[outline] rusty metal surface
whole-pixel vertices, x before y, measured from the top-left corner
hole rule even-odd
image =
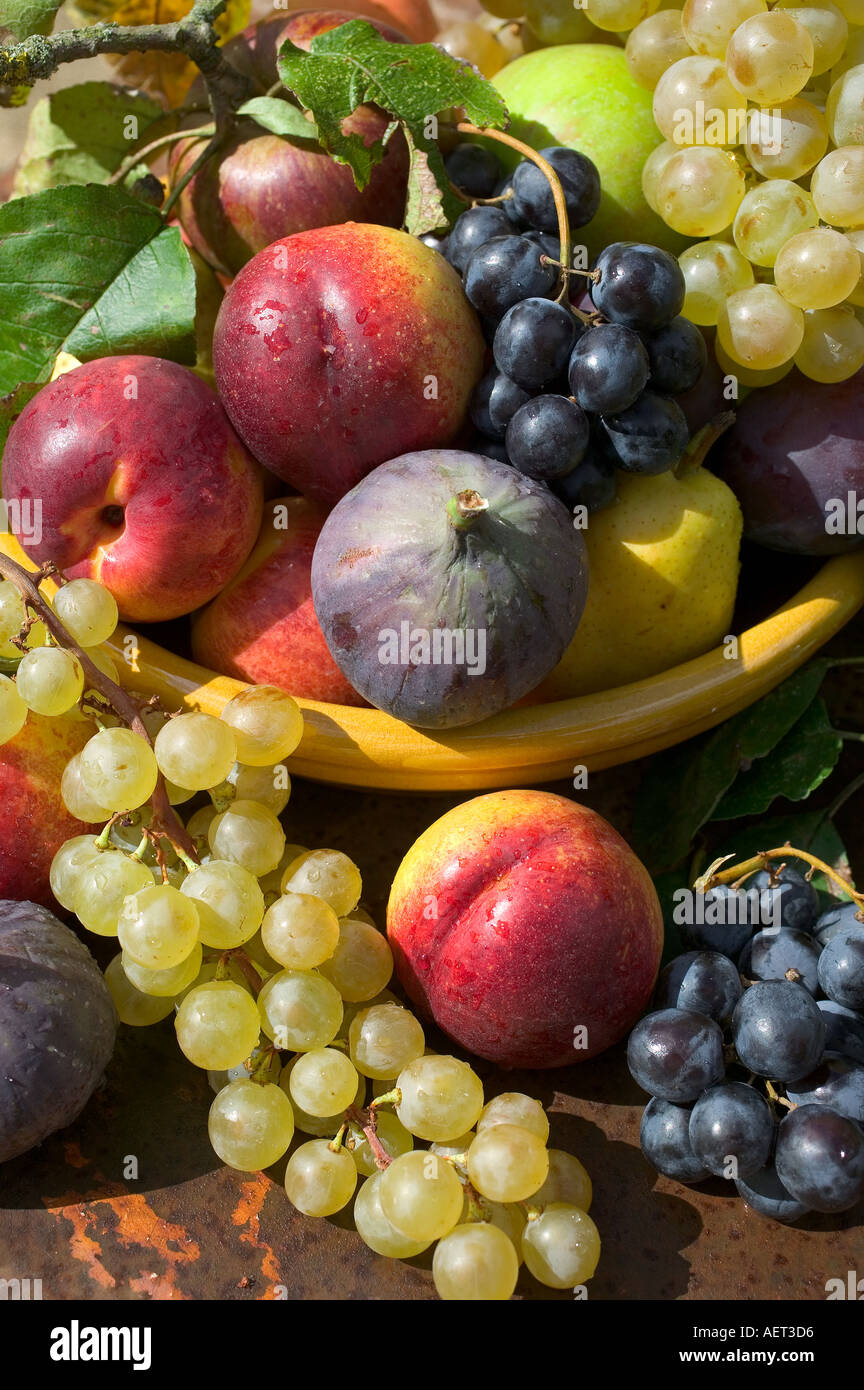
[[[283,1164],[265,1175],[242,1175],[220,1167],[207,1142],[206,1115],[212,1096],[205,1077],[178,1054],[170,1019],[152,1030],[123,1029],[106,1082],[75,1126],[0,1169],[0,1278],[42,1277],[45,1299],[432,1299],[429,1254],[407,1263],[384,1260],[364,1247],[345,1214],[323,1222],[306,1219],[291,1209],[281,1185]],[[619,1048],[593,1061],[551,1073],[503,1073],[479,1063],[488,1091],[523,1088],[538,1096],[551,1111],[552,1143],[578,1154],[595,1180],[594,1216],[604,1241],[599,1269],[589,1288],[590,1299],[825,1299],[825,1281],[860,1267],[862,1254],[861,1210],[839,1217],[811,1217],[795,1228],[782,1228],[753,1215],[722,1181],[692,1189],[657,1176],[638,1152],[638,1125],[644,1098],[631,1081]],[[289,838],[315,846],[333,844],[353,854],[364,872],[364,899],[380,923],[393,870],[417,834],[461,797],[365,795],[297,783],[285,822]],[[598,774],[584,798],[626,833],[638,767]],[[858,679],[846,671],[835,683],[831,702],[841,720],[862,724]],[[842,825],[860,876],[864,876],[864,839],[859,816],[850,810]],[[523,1276],[516,1294],[528,1298],[565,1298]],[[847,756],[849,776],[861,769],[864,754],[853,749]],[[131,1158],[137,1162],[137,1179],[128,1176]]]

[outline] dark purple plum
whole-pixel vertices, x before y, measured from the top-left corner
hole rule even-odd
[[[117,1023],[115,1007],[103,976],[86,946],[46,908],[29,902],[0,900],[0,1163],[23,1153],[76,1118],[100,1082],[113,1050]]]
[[[510,707],[553,669],[573,637],[586,601],[588,578],[584,542],[564,505],[544,486],[503,463],[458,450],[430,450],[403,455],[376,468],[333,509],[321,531],[313,557],[311,584],[315,611],[333,657],[354,687],[374,706],[421,728],[447,728],[472,723]]]
[[[779,383],[754,391],[738,406],[736,422],[711,452],[711,466],[735,492],[743,511],[746,538],[772,549],[814,556],[837,554],[860,548],[864,542],[864,516],[840,530],[839,511],[828,503],[846,504],[850,493],[864,500],[864,370],[846,381],[832,385],[810,381],[794,371]]]

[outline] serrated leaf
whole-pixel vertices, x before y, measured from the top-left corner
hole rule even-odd
[[[318,141],[318,126],[304,114],[299,108],[284,100],[265,96],[251,99],[238,109],[237,115],[251,118],[263,128],[279,136]]]
[[[826,817],[823,811],[815,810],[771,818],[727,833],[719,843],[719,852],[735,854],[735,862],[740,863],[761,851],[780,847],[787,843],[796,848],[807,851],[827,864],[851,887],[855,887],[847,851],[834,822]],[[816,871],[812,881],[817,890],[842,900],[844,895],[825,874]],[[799,861],[797,867],[802,873],[807,871],[806,861]],[[795,866],[794,856],[789,858],[790,867]]]
[[[199,71],[196,65],[182,53],[150,51],[120,55],[106,55],[109,62],[126,85],[142,88],[171,108],[181,104]],[[113,4],[107,9],[100,4],[100,20],[108,17],[119,25],[139,25],[174,22],[190,12],[194,0],[124,0],[119,4]],[[213,27],[223,42],[239,32],[249,23],[251,0],[227,0],[227,7]]]
[[[0,393],[9,393],[21,382],[46,381],[59,351],[66,350],[82,360],[135,351],[186,362],[194,361],[195,276],[178,228],[166,227],[161,214],[115,187],[68,185],[0,206],[0,285],[5,313],[0,323]]]
[[[794,801],[804,800],[829,776],[839,759],[842,748],[842,740],[832,726],[826,705],[821,698],[816,698],[786,736],[778,743],[769,756],[761,759],[748,770],[739,774],[732,786],[716,807],[712,819],[725,820],[746,816],[763,814],[779,796]]]
[[[63,0],[0,0],[0,29],[5,29],[19,41],[36,34],[46,35],[51,32],[56,14]]]
[[[87,82],[55,92],[38,100],[32,110],[12,189],[13,197],[27,196],[46,189],[72,183],[104,182],[120,164],[150,125],[164,114],[158,103],[143,93],[130,91],[107,82]],[[148,169],[143,165],[131,173],[137,177]]]
[[[720,801],[742,769],[754,760],[766,757],[787,734],[815,698],[830,663],[821,659],[800,670],[755,704],[713,730],[650,759],[634,806],[633,831],[634,848],[652,872],[676,865],[686,855],[698,830],[712,817]]]
[[[417,143],[416,132],[406,127],[404,131],[409,151],[409,167],[405,221],[405,228],[408,233],[419,237],[431,232],[446,230],[464,209],[464,205],[451,190],[440,150],[436,142],[421,138],[421,143]]]
[[[366,146],[361,135],[343,131],[341,123],[361,105],[371,102],[387,111],[413,133],[415,146],[423,149],[430,138],[422,133],[430,118],[451,107],[463,107],[471,121],[479,125],[503,127],[508,118],[504,100],[477,70],[432,44],[410,45],[389,43],[365,20],[354,20],[316,37],[308,53],[286,40],[278,54],[277,67],[282,82],[316,118],[322,145],[333,157],[351,167],[358,189],[367,186],[372,168],[383,158],[383,140]]]

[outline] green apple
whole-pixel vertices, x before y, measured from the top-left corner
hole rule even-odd
[[[741,509],[729,486],[701,466],[679,478],[672,471],[654,477],[620,474],[616,502],[591,517],[585,533],[590,577],[588,600],[577,632],[559,665],[532,695],[532,699],[552,701],[587,694],[644,679],[707,652],[730,633],[738,582],[742,519]]]
[[[650,209],[642,194],[641,173],[646,156],[662,141],[652,114],[652,94],[637,85],[629,75],[623,50],[607,44],[586,43],[541,49],[515,60],[496,75],[494,84],[506,102],[511,115],[509,132],[537,150],[552,145],[565,145],[581,151],[594,161],[600,173],[603,191],[600,209],[590,224],[579,232],[576,240],[587,245],[591,257],[615,240],[638,240],[658,245],[677,253],[689,242],[673,231]],[[498,144],[495,151],[511,166],[519,157]]]

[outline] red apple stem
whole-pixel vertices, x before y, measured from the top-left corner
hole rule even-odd
[[[548,180],[552,191],[558,220],[562,264],[569,267],[571,252],[570,230],[565,197],[560,180],[552,165],[541,155],[527,144],[504,132],[490,127],[478,127],[468,122],[459,122],[455,128],[461,133],[495,140],[514,149],[537,166]],[[560,303],[567,299],[569,280],[564,273],[557,298]]]
[[[717,884],[742,882],[758,871],[771,868],[771,860],[797,858],[811,866],[806,876],[809,880],[816,870],[826,875],[840,890],[860,907],[864,909],[864,893],[855,890],[829,865],[809,852],[787,845],[782,847],[761,852],[740,864],[717,871],[716,861],[703,876],[697,879],[694,885],[696,891],[703,893]]]
[[[44,625],[59,646],[71,653],[81,666],[88,686],[104,696],[119,718],[152,748],[153,744],[141,714],[142,707],[118,684],[100,670],[76,642],[40,592],[40,584],[57,570],[50,562],[33,574],[5,554],[0,554],[0,576],[16,585],[25,603]],[[157,836],[168,841],[181,857],[185,855],[197,865],[198,857],[195,846],[170,804],[163,775],[159,771],[156,787],[150,800],[152,811],[150,830],[153,837]]]
[[[126,175],[140,163],[158,150],[181,140],[212,136],[215,132],[215,125],[211,125],[185,130],[178,130],[164,135],[135,150],[123,160],[107,181],[109,185],[121,182]]]

